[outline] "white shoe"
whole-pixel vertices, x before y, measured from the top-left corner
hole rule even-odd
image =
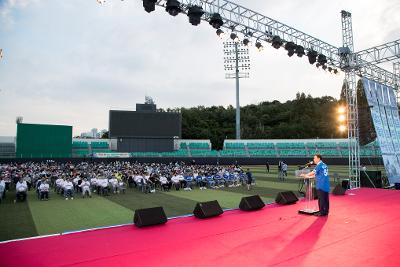
[[[68,198],[65,198],[65,200],[68,200]]]
[[[72,200],[75,198],[71,197],[71,201]]]

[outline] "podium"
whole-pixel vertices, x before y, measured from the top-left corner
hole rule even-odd
[[[296,170],[294,175],[298,178],[303,178],[304,180],[306,192],[305,197],[305,204],[304,208],[298,211],[299,214],[312,215],[318,212],[319,212],[319,210],[314,200],[313,191],[314,182],[314,178],[307,178],[301,177],[302,174],[306,174],[310,172],[311,171],[307,169],[304,169],[300,170]]]

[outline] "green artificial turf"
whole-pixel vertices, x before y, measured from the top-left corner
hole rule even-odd
[[[104,197],[93,194],[93,198],[82,199],[80,195],[75,195],[74,200],[66,200],[61,196],[51,191],[49,201],[39,201],[33,191],[29,192],[28,201],[24,203],[13,203],[15,192],[7,192],[7,197],[0,205],[0,241],[25,237],[63,232],[132,222],[134,209],[158,206],[163,206],[168,217],[191,214],[196,203],[203,201],[218,200],[222,208],[237,208],[242,197],[250,195],[259,194],[265,202],[273,202],[278,192],[288,190],[297,192],[299,187],[299,180],[294,177],[294,171],[298,166],[289,166],[288,177],[283,181],[278,181],[277,166],[271,166],[270,174],[266,172],[265,166],[251,166],[250,168],[256,180],[256,185],[249,192],[245,186],[238,187],[201,190],[197,188],[191,191],[178,191],[162,192],[158,191],[153,194],[144,194],[135,189],[128,188],[126,194],[117,194]],[[331,185],[333,188],[333,173],[338,173],[339,177],[346,177],[348,172],[347,166],[330,166]],[[379,170],[384,172],[383,166],[378,166]]]

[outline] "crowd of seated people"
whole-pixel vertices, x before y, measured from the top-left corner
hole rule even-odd
[[[37,163],[33,162],[0,164],[0,200],[5,197],[5,192],[15,188],[15,201],[26,201],[27,193],[31,189],[36,190],[38,200],[48,200],[53,191],[57,195],[73,200],[74,196],[91,197],[93,193],[104,196],[126,192],[126,187],[135,188],[144,193],[154,193],[158,190],[166,191],[175,190],[191,191],[195,186],[203,190],[208,188],[213,189],[223,187],[235,187],[247,184],[247,176],[240,166],[234,165],[229,166],[209,165],[190,165],[180,162],[165,164],[155,163],[149,164],[143,163],[118,161],[105,163],[104,162],[59,163],[51,161]]]

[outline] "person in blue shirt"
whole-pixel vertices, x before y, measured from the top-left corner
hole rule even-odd
[[[329,197],[330,185],[329,178],[328,167],[322,160],[322,156],[319,154],[315,154],[313,160],[316,165],[314,170],[307,174],[301,175],[305,178],[315,178],[315,181],[318,198],[319,209],[319,213],[314,214],[320,216],[327,216],[329,213]]]

